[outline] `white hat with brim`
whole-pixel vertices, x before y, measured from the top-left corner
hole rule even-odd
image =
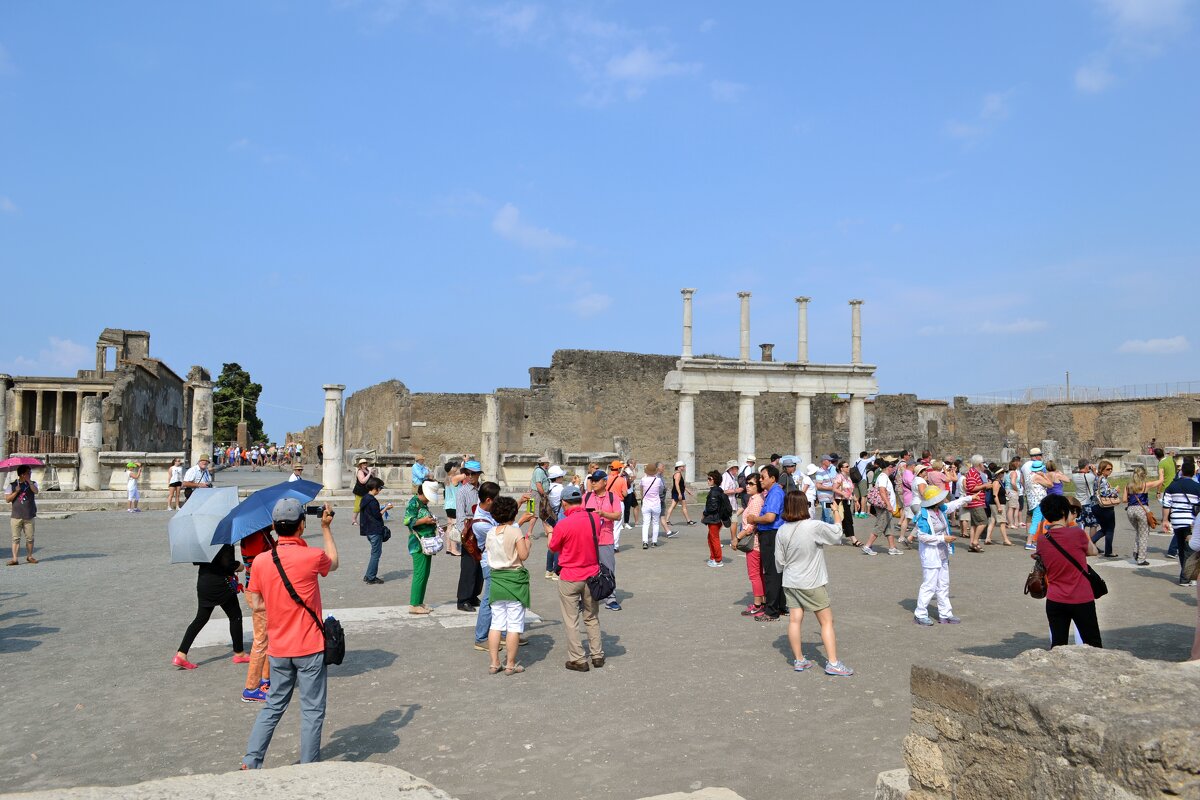
[[[810,476],[814,476],[821,470],[814,464],[810,463],[805,470],[806,474]]]
[[[550,467],[547,474],[549,479],[552,480],[559,478],[564,477],[565,473],[561,466],[554,465]]]
[[[735,460],[729,460],[727,463],[726,469],[739,467],[739,463]]]
[[[942,504],[948,495],[948,491],[945,489],[940,489],[935,492],[937,493],[926,499],[923,499],[921,505],[926,508],[934,507]]]

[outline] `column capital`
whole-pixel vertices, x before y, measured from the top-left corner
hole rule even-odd
[[[740,291],[736,294],[740,298],[747,298],[751,297],[751,292],[747,291]]]
[[[799,296],[794,298],[795,302],[799,304],[806,304],[811,301],[811,297],[805,296]]]
[[[848,301],[850,306],[860,306],[865,302],[861,299],[852,299]]]
[[[793,396],[798,399],[811,399],[816,397],[816,393],[812,392],[792,392]]]
[[[693,397],[697,396],[701,393],[700,390],[694,389],[682,389],[678,391],[678,395],[684,396],[688,396]]]
[[[761,392],[753,391],[740,391],[739,394],[740,398],[745,399],[752,399],[759,396]]]
[[[698,291],[694,288],[682,288],[680,291],[681,295],[686,297],[690,297]]]
[[[323,389],[328,392],[331,391],[345,391],[346,386],[342,384],[323,384]]]

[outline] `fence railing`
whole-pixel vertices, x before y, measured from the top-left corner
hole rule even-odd
[[[1196,381],[1132,384],[1109,387],[1079,386],[1066,384],[1032,387],[965,395],[966,400],[973,404],[1024,404],[1036,402],[1094,402],[1166,398],[1200,394],[1200,380]],[[933,398],[952,402],[954,397]]]

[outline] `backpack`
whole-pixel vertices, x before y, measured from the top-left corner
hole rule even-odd
[[[863,476],[857,464],[852,465],[850,471],[849,476],[852,482],[856,485],[862,481],[864,476]]]

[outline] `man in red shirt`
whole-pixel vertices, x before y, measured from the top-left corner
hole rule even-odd
[[[599,572],[598,549],[597,544],[601,523],[595,513],[582,507],[582,493],[577,486],[566,486],[561,497],[564,518],[552,530],[548,547],[559,555],[560,579],[557,584],[560,596],[560,606],[568,641],[568,660],[565,665],[568,670],[587,672],[590,668],[582,644],[578,627],[581,610],[589,642],[591,665],[599,669],[605,663],[600,626],[598,620],[599,602],[592,597],[586,581]]]
[[[299,690],[301,710],[300,763],[319,762],[322,730],[326,704],[326,666],[324,662],[324,635],[311,614],[292,598],[283,582],[281,570],[305,605],[321,620],[323,613],[318,579],[338,569],[338,556],[331,529],[333,512],[329,503],[324,507],[321,518],[324,549],[309,548],[302,538],[305,526],[305,508],[294,498],[284,498],[275,504],[272,516],[274,532],[279,536],[276,548],[255,557],[245,598],[252,611],[265,610],[267,615],[268,647],[272,684],[267,704],[258,715],[251,732],[242,769],[260,769],[276,726],[286,710],[294,690]]]
[[[971,496],[971,500],[967,503],[966,508],[970,516],[970,544],[969,551],[974,552],[983,552],[978,542],[987,526],[987,514],[985,489],[990,480],[983,468],[984,459],[982,455],[977,454],[972,456],[971,461],[972,466],[967,472],[964,478],[964,494]]]

